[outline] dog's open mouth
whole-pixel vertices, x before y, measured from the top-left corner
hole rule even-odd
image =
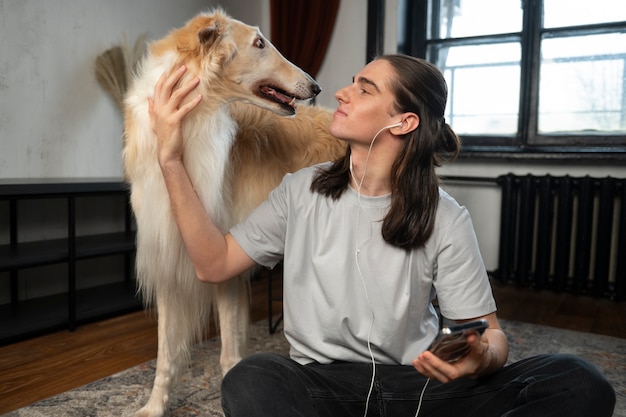
[[[268,85],[261,85],[260,90],[261,94],[265,97],[280,104],[283,107],[287,109],[291,112],[295,112],[296,108],[296,98],[288,95],[285,92],[275,88]]]

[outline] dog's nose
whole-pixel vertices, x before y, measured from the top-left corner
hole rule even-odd
[[[317,83],[316,82],[313,86],[313,96],[317,96],[322,90],[321,86]]]

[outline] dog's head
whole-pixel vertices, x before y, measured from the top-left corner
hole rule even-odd
[[[190,75],[200,76],[202,87],[209,97],[218,97],[226,101],[243,101],[264,108],[281,115],[295,115],[297,100],[306,100],[315,97],[321,90],[319,84],[309,75],[282,56],[274,46],[263,35],[258,28],[247,25],[226,15],[223,11],[217,10],[212,13],[201,14],[192,19],[182,28],[171,33],[163,44],[155,46],[165,54],[174,46],[181,62],[188,66]]]

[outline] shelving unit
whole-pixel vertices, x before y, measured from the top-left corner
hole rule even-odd
[[[0,345],[11,343],[41,334],[62,329],[74,330],[79,324],[141,309],[142,303],[136,292],[134,273],[135,234],[132,213],[130,206],[128,185],[118,179],[20,179],[0,180],[0,203],[8,204],[8,238],[0,242],[0,278],[8,276],[10,283],[10,303],[0,304]],[[19,232],[20,202],[33,199],[41,200],[41,210],[46,210],[45,200],[62,199],[66,201],[66,237],[31,241],[22,240]],[[123,229],[104,233],[77,236],[77,215],[89,218],[86,213],[77,212],[77,199],[108,195],[123,205]],[[22,298],[19,291],[20,273],[27,269],[60,264],[66,273],[67,291],[36,298]],[[77,290],[77,264],[90,258],[123,257],[120,281]],[[107,219],[113,221],[122,219]]]

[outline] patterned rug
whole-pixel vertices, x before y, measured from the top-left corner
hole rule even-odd
[[[582,356],[596,365],[607,377],[617,392],[617,402],[614,417],[626,417],[626,339],[617,338],[565,330],[507,320],[500,320],[511,344],[510,360],[514,361],[540,353],[567,353]],[[67,392],[30,405],[4,415],[3,417],[87,417],[130,416],[143,405],[149,396],[155,370],[155,360],[146,363]],[[194,347],[192,366],[182,377],[171,397],[167,417],[223,416],[220,404],[220,375],[218,359],[220,346],[219,338],[213,338]],[[287,353],[288,346],[281,332],[269,335],[267,322],[261,321],[250,326],[250,352],[269,351]]]

